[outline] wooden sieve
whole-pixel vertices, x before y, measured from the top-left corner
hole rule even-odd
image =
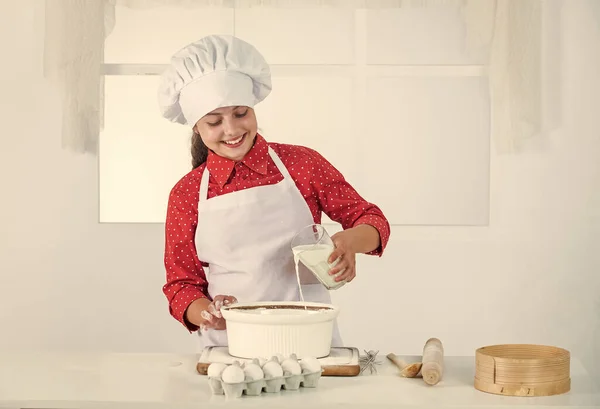
[[[476,350],[476,366],[474,387],[478,390],[489,393],[511,396],[549,396],[569,392],[571,383],[570,374],[570,353],[565,349],[549,346],[530,344],[503,344],[482,347]]]

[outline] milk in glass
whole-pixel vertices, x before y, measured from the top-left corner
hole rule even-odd
[[[299,245],[292,248],[298,281],[300,287],[298,266],[300,261],[311,271],[324,286],[329,289],[337,289],[346,283],[344,281],[340,282],[335,281],[335,276],[329,274],[329,270],[337,263],[337,260],[330,264],[327,261],[334,249],[334,245],[324,244],[310,244],[306,245]],[[303,302],[304,301],[301,289],[300,294]]]

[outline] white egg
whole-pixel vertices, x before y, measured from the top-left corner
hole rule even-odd
[[[244,382],[245,376],[244,371],[238,363],[234,363],[223,370],[222,374],[222,378],[223,382],[231,384]]]
[[[224,370],[228,365],[224,363],[216,362],[210,364],[207,370],[207,374],[209,377],[213,377],[217,378],[222,376],[221,375]]]
[[[311,357],[306,357],[302,359],[299,363],[302,369],[303,373],[314,373],[320,371],[321,371],[322,368],[320,363],[317,358]]]
[[[264,374],[263,370],[257,363],[253,362],[248,362],[250,363],[246,363],[243,369],[245,374],[245,377],[246,381],[252,381],[262,379],[264,378]]]
[[[302,369],[300,365],[297,360],[291,358],[287,358],[281,364],[284,374],[295,375],[299,375],[302,373]]]
[[[265,364],[262,368],[266,379],[271,378],[279,377],[283,376],[283,370],[281,366],[277,361],[276,359],[272,359],[265,363]]]
[[[285,360],[285,356],[282,354],[279,353],[275,355],[277,359],[280,364]]]

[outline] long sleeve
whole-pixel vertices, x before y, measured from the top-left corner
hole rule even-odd
[[[181,323],[191,332],[199,328],[183,319],[185,312],[190,303],[199,298],[207,298],[207,285],[206,276],[201,262],[198,258],[194,242],[197,220],[197,208],[192,204],[198,201],[190,197],[189,190],[177,184],[171,191],[169,197],[165,228],[165,242],[164,263],[166,270],[166,282],[163,287],[163,291],[169,303],[169,311],[172,316]]]
[[[363,224],[371,225],[378,230],[381,243],[379,247],[367,254],[381,256],[388,242],[390,234],[390,228],[389,223],[382,211],[378,206],[365,200],[332,164],[316,151],[309,149],[312,159],[312,171],[311,184],[313,191],[322,210],[330,219],[341,224],[344,229]]]

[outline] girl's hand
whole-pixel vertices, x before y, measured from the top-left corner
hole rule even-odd
[[[210,329],[224,330],[226,327],[226,323],[220,311],[223,305],[227,306],[236,303],[237,299],[233,296],[227,295],[218,295],[214,297],[212,302],[206,298],[200,298],[191,303],[186,312],[186,320],[197,326],[202,330]]]
[[[337,233],[331,237],[335,247],[327,262],[332,263],[337,259],[339,259],[337,264],[329,271],[330,275],[335,275],[344,270],[335,280],[337,282],[344,280],[348,282],[352,281],[356,275],[356,254],[369,252],[377,248],[380,244],[380,239],[378,230],[373,226],[366,224],[361,224]]]
[[[210,329],[222,330],[226,329],[226,323],[224,318],[223,318],[220,310],[223,305],[227,306],[237,302],[237,300],[235,297],[228,295],[218,295],[213,298],[213,300],[207,307],[207,308],[200,312],[200,316],[206,321],[199,327],[203,330]]]
[[[336,264],[329,272],[330,275],[335,275],[343,271],[339,276],[335,277],[335,281],[339,282],[344,280],[348,282],[352,281],[356,275],[356,253],[353,249],[352,240],[353,242],[353,233],[350,229],[336,233],[331,237],[335,247],[328,260],[330,264],[338,260]]]

